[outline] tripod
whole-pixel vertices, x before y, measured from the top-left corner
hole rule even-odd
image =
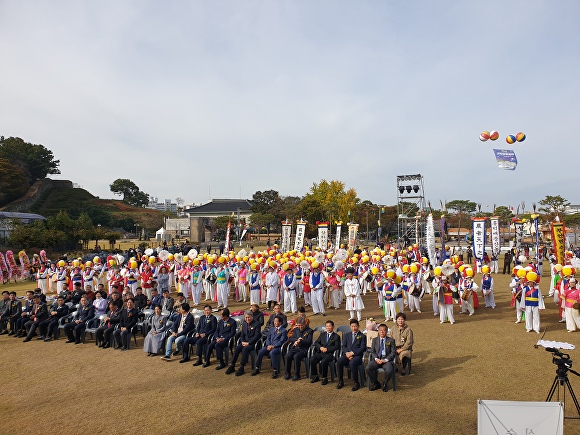
[[[552,399],[557,389],[557,395],[556,397],[557,401],[560,401],[560,388],[563,392],[562,397],[563,408],[565,413],[566,397],[566,388],[567,388],[574,403],[579,416],[577,417],[568,417],[564,416],[564,418],[576,419],[580,419],[580,404],[577,399],[571,385],[567,374],[568,370],[577,376],[580,376],[580,373],[568,368],[564,365],[559,364],[557,369],[555,378],[547,397],[546,402],[550,402]]]

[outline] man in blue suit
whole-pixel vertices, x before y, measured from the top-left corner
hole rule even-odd
[[[196,352],[198,359],[193,365],[196,366],[202,365],[202,353],[204,345],[208,342],[209,336],[215,332],[217,328],[217,321],[216,317],[212,315],[212,309],[210,305],[204,305],[204,316],[200,317],[195,334],[191,337],[186,338],[183,345],[183,356],[179,363],[184,363],[190,360],[189,353],[190,346],[197,345]]]
[[[358,320],[353,318],[350,321],[351,332],[344,335],[342,342],[342,355],[339,359],[337,364],[338,378],[337,389],[340,389],[344,387],[343,373],[344,366],[348,365],[349,366],[354,383],[351,391],[356,391],[360,388],[359,379],[359,366],[362,365],[362,358],[366,350],[366,338],[364,334],[359,331],[359,324]]]
[[[72,343],[79,344],[81,336],[86,328],[86,323],[94,317],[94,307],[90,305],[86,296],[82,296],[80,300],[80,304],[76,314],[71,322],[65,325],[64,330],[68,337],[67,343]]]
[[[261,326],[258,321],[254,319],[253,312],[249,310],[244,313],[244,321],[242,328],[241,336],[234,352],[231,365],[228,368],[225,373],[230,374],[235,371],[235,365],[240,353],[242,353],[242,357],[239,368],[236,373],[236,376],[240,376],[244,374],[244,366],[246,365],[251,352],[255,350],[256,345],[261,337]]]
[[[291,336],[286,357],[285,380],[291,379],[294,381],[301,379],[300,372],[301,361],[306,358],[309,349],[313,341],[313,330],[307,326],[304,318],[298,317],[296,321],[297,327],[293,329],[292,338]],[[294,376],[291,377],[292,362],[294,362],[295,372]]]
[[[271,359],[271,365],[273,369],[272,379],[277,378],[280,371],[281,349],[283,345],[287,340],[287,333],[286,329],[282,327],[283,318],[279,315],[275,315],[273,322],[273,326],[269,329],[267,337],[263,348],[259,350],[256,366],[252,374],[252,376],[259,374],[263,357],[269,355]]]
[[[210,355],[215,347],[216,353],[216,357],[220,363],[216,368],[216,370],[220,370],[226,367],[223,356],[223,350],[228,351],[227,347],[231,338],[235,336],[237,329],[236,321],[230,317],[230,312],[228,308],[224,308],[221,313],[221,319],[218,323],[217,330],[207,348],[205,358],[204,368],[210,366]]]
[[[189,304],[185,303],[181,307],[181,313],[169,330],[166,347],[165,355],[161,358],[167,361],[171,361],[171,352],[174,341],[176,345],[176,349],[173,353],[173,357],[180,353],[181,347],[186,338],[187,334],[195,329],[194,317],[190,312],[190,308]]]

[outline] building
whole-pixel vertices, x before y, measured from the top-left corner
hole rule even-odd
[[[146,208],[152,209],[160,211],[167,211],[177,213],[177,203],[172,203],[170,199],[166,199],[160,203],[157,197],[150,197],[149,202]]]
[[[214,219],[223,216],[232,216],[233,223],[243,219],[249,223],[249,218],[252,213],[250,209],[253,201],[244,199],[214,199],[209,202],[198,206],[186,207],[183,212],[188,216],[183,218],[167,218],[165,222],[165,229],[166,233],[177,239],[187,239],[193,242],[208,242],[212,240],[215,229]]]
[[[13,221],[19,221],[24,224],[29,224],[37,220],[41,220],[46,221],[46,218],[40,215],[36,214],[28,213],[12,212],[8,212],[0,211],[0,240],[5,241],[9,236],[13,226]]]

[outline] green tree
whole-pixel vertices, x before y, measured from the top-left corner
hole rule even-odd
[[[58,167],[61,161],[55,160],[52,152],[42,145],[29,143],[18,137],[13,137],[5,138],[1,135],[0,140],[0,158],[7,159],[21,167],[26,173],[31,184],[37,180],[45,178],[48,174],[60,174]]]
[[[498,216],[501,224],[504,225],[508,225],[510,224],[513,217],[514,216],[512,211],[506,206],[499,206],[497,207],[496,207],[493,214],[494,216]]]
[[[539,211],[544,213],[546,219],[551,221],[558,215],[561,219],[566,209],[570,204],[568,201],[559,195],[554,196],[548,195],[537,203],[543,207],[539,207]]]
[[[42,247],[46,246],[45,231],[45,226],[44,221],[38,220],[28,224],[16,224],[13,228],[10,234],[9,241],[10,244],[27,249],[33,247]]]
[[[464,213],[469,214],[475,212],[477,206],[475,202],[467,200],[452,200],[454,201],[447,202],[446,205],[447,210],[451,210],[457,213]]]
[[[276,218],[274,215],[267,213],[251,213],[249,220],[251,226],[255,228],[260,232],[260,229],[264,227],[266,228],[268,235],[270,232],[271,225],[275,222]]]
[[[117,179],[112,183],[110,185],[110,189],[114,194],[118,195],[123,196],[123,201],[131,205],[138,207],[144,207],[148,204],[149,196],[145,193],[139,190],[139,187],[132,181],[128,179]]]
[[[319,215],[315,220],[324,220],[331,221],[338,220],[347,221],[349,216],[349,212],[354,212],[356,206],[360,201],[357,195],[356,190],[351,188],[346,191],[344,182],[333,180],[329,182],[323,179],[318,184],[314,182],[309,192],[302,200],[301,209],[309,215]],[[314,206],[314,209],[310,210],[310,206]]]
[[[253,194],[253,204],[251,208],[252,213],[256,213],[278,215],[282,204],[282,200],[280,197],[278,192],[274,190],[269,190],[262,192],[263,191],[258,191]]]
[[[26,194],[30,184],[26,172],[18,165],[5,158],[0,158],[0,206],[8,203]]]

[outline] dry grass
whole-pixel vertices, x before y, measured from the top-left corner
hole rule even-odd
[[[0,415],[3,433],[52,433],[56,424],[62,433],[121,433],[146,432],[175,434],[208,431],[215,433],[270,433],[275,426],[298,433],[386,432],[396,434],[477,433],[477,399],[544,401],[554,378],[556,366],[551,363],[551,354],[533,346],[540,336],[526,332],[522,324],[514,324],[515,315],[507,288],[508,276],[496,275],[496,310],[481,308],[471,317],[459,314],[455,306],[457,324],[440,324],[431,311],[429,296],[423,300],[423,314],[409,313],[407,321],[414,330],[415,340],[412,376],[397,376],[397,392],[350,391],[351,382],[346,379],[346,388],[338,391],[333,384],[325,385],[271,379],[267,361],[260,376],[250,377],[248,373],[240,378],[215,371],[215,363],[209,368],[193,367],[189,364],[178,364],[178,357],[168,363],[146,356],[139,347],[128,352],[98,349],[91,343],[80,345],[65,344],[63,340],[47,343],[34,340],[28,344],[7,336],[0,336],[0,359],[5,374],[0,391]],[[546,339],[577,343],[580,333],[568,334],[563,324],[558,324],[556,306],[546,297],[547,309],[542,312],[542,327],[547,327]],[[333,311],[326,317],[311,317],[312,326],[331,318],[338,325],[347,323],[347,313],[343,310]],[[365,296],[365,316],[379,316],[379,311],[374,294]],[[580,422],[566,421],[566,433],[580,433]],[[74,418],[66,409],[78,409],[84,417]],[[571,374],[571,384],[580,392],[580,381]],[[23,413],[32,417],[24,419],[8,418]],[[545,277],[541,287],[546,295],[548,281]],[[576,351],[571,351],[572,360],[577,359]],[[567,415],[572,413],[569,399]],[[238,303],[230,308],[242,308]]]

